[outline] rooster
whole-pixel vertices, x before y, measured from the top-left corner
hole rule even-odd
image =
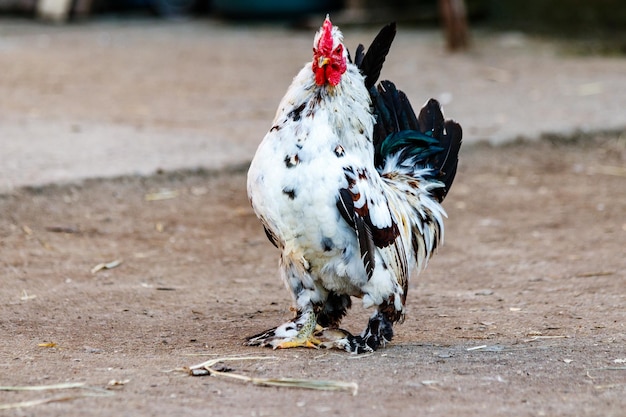
[[[306,347],[333,347],[356,353],[372,352],[392,340],[394,323],[403,320],[409,275],[414,268],[422,270],[444,237],[444,209],[440,206],[455,177],[462,134],[460,124],[444,119],[439,102],[431,98],[416,116],[405,94],[387,80],[375,86],[396,32],[395,23],[384,26],[367,51],[359,44],[353,61],[343,43],[342,33],[327,17],[314,38],[313,59],[296,76],[279,106],[272,126],[260,144],[248,171],[247,188],[249,199],[270,240],[281,252],[279,266],[282,279],[293,297],[295,317],[284,324],[247,339],[246,344],[277,348]],[[338,327],[351,305],[351,297],[361,298],[364,306],[374,310],[364,331],[356,336]]]

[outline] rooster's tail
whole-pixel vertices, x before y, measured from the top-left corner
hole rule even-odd
[[[432,181],[433,188],[428,187],[431,194],[440,202],[445,198],[454,180],[457,169],[459,152],[462,140],[462,130],[459,124],[450,120],[445,120],[439,103],[434,99],[430,99],[421,110],[417,118],[405,94],[397,89],[391,81],[381,81],[376,92],[371,90],[375,113],[377,118],[374,137],[375,155],[375,164],[381,173],[396,172],[421,181]]]

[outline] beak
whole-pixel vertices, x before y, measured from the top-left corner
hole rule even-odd
[[[321,56],[318,60],[318,67],[322,67],[329,64],[330,63],[330,59],[327,57]]]

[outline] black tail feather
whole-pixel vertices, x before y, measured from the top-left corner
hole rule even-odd
[[[392,131],[397,132],[405,130],[410,130],[421,131],[418,119],[416,118],[415,113],[405,93],[401,90],[397,90],[395,84],[387,80],[382,80],[378,87],[378,91],[390,114],[390,119],[388,122],[394,130]]]
[[[454,121],[450,120],[445,120],[439,102],[431,97],[420,111],[418,119],[419,127],[420,131],[438,140],[438,146],[442,149],[424,162],[433,169],[435,173],[434,177],[443,183],[444,187],[434,190],[433,193],[440,202],[445,198],[452,184],[456,174],[458,163],[458,155],[462,141],[462,129],[460,125]]]
[[[361,43],[357,47],[355,52],[354,63],[358,68],[361,68],[363,59],[364,59],[365,54],[364,47]]]
[[[393,149],[394,153],[402,146],[401,159],[411,158],[416,167],[430,167],[433,171],[432,178],[442,182],[445,186],[433,190],[433,195],[441,202],[447,194],[455,178],[458,162],[458,155],[462,140],[462,130],[460,125],[452,120],[445,121],[440,105],[436,99],[430,99],[424,106],[417,117],[406,95],[401,91],[396,89],[395,85],[389,81],[381,81],[377,89],[370,89],[376,123],[373,138],[373,142],[375,149],[375,165],[380,168],[385,165],[385,160],[388,156],[389,149]],[[395,136],[388,140],[391,134]]]
[[[358,45],[355,55],[354,63],[365,77],[365,85],[368,90],[375,85],[380,75],[381,70],[396,34],[396,23],[392,22],[381,29],[364,55],[364,46]]]
[[[458,155],[462,141],[462,129],[459,124],[451,120],[446,120],[444,127],[444,132],[439,142],[445,150],[433,158],[433,167],[438,170],[437,179],[444,183],[445,187],[435,190],[435,194],[440,202],[445,198],[454,180],[457,171],[458,161]]]
[[[376,152],[376,158],[375,162],[376,166],[382,166],[384,163],[384,155],[380,153],[382,142],[386,139],[389,134],[395,133],[407,130],[412,130],[419,131],[418,121],[411,105],[404,92],[397,90],[394,84],[386,80],[382,80],[377,89],[371,89],[370,91],[373,103],[373,112],[376,118],[375,131],[373,137],[373,142]]]
[[[381,70],[396,34],[396,23],[390,23],[381,29],[366,52],[362,44],[355,51],[354,62],[365,78],[365,86],[369,91],[372,104],[372,112],[375,118],[375,124],[372,139],[375,151],[375,166],[381,170],[388,155],[400,153],[399,158],[403,163],[411,162],[418,169],[425,167],[432,168],[432,178],[442,182],[445,186],[432,191],[434,195],[440,202],[444,199],[455,178],[458,162],[458,155],[462,140],[462,128],[457,122],[445,120],[438,100],[430,99],[420,111],[417,117],[405,93],[397,89],[391,81],[381,81],[377,88],[374,87],[380,75]]]
[[[420,111],[418,119],[420,131],[439,140],[438,146],[442,148],[442,151],[437,153],[428,161],[428,165],[436,171],[435,178],[445,184],[445,186],[434,191],[434,193],[440,202],[443,200],[447,194],[453,182],[456,173],[458,162],[458,155],[462,141],[462,129],[459,124],[451,120],[445,120],[439,102],[431,97]]]
[[[423,133],[430,132],[430,135],[438,139],[441,139],[444,126],[444,117],[440,105],[437,100],[430,98],[420,111],[419,118],[418,116],[419,130]]]

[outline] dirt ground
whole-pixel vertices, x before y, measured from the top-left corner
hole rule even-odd
[[[394,343],[373,354],[358,356],[337,352],[302,349],[279,351],[241,346],[244,338],[290,318],[289,297],[277,275],[277,251],[270,245],[250,208],[245,193],[245,167],[224,172],[168,172],[153,176],[86,181],[80,184],[21,189],[0,197],[0,336],[0,386],[25,386],[80,382],[85,388],[28,392],[0,390],[0,408],[14,406],[2,415],[29,416],[223,415],[242,416],[282,415],[515,416],[623,416],[626,405],[626,171],[626,138],[622,135],[566,141],[545,141],[496,147],[474,144],[463,149],[459,173],[445,205],[449,215],[445,246],[434,256],[426,272],[411,281],[406,322],[397,326]],[[227,363],[232,373],[258,377],[289,377],[357,382],[358,393],[263,387],[216,377],[192,377],[175,369],[218,357],[261,356],[271,359]],[[365,324],[367,313],[356,303],[344,326],[358,333]],[[120,266],[91,273],[95,265],[121,259]],[[35,406],[15,403],[54,400]]]

